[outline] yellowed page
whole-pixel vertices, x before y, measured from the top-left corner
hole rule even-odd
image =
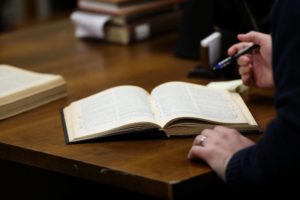
[[[68,114],[68,118],[67,126],[72,127],[73,125],[73,130],[69,129],[68,132],[69,132],[70,140],[75,139],[75,140],[86,139],[113,133],[115,129],[122,127],[125,128],[128,124],[141,123],[156,123],[154,112],[152,111],[149,93],[141,88],[134,86],[119,86],[104,91],[80,100],[72,103],[69,108],[66,108],[64,113],[71,112]]]
[[[216,81],[208,83],[206,86],[207,87],[218,89],[227,90],[233,92],[243,93],[249,89],[248,86],[244,85],[241,79],[236,79],[238,80],[222,81]]]
[[[241,112],[247,120],[250,125],[254,125],[256,126],[258,125],[254,118],[253,117],[250,111],[239,94],[237,93],[233,93],[231,94],[233,99],[237,104],[239,107],[241,111]]]
[[[0,65],[0,105],[3,105],[32,95],[40,92],[52,88],[65,84],[65,82],[61,76],[57,75],[38,73],[7,65]]]
[[[182,118],[187,118],[204,119],[209,121],[225,123],[248,123],[247,119],[242,113],[240,108],[237,104],[237,102],[232,99],[231,94],[227,91],[208,88],[204,86],[195,84],[180,82],[170,82],[161,85],[157,87],[152,91],[151,95],[155,102],[157,109],[160,113],[160,119],[163,125],[165,125],[169,122],[175,119]]]

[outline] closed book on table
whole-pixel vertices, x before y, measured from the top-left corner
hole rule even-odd
[[[134,14],[162,8],[166,6],[175,5],[182,1],[180,0],[162,0],[164,1],[158,0],[133,0],[129,1],[129,0],[124,1],[118,0],[114,1],[110,0],[78,0],[78,8],[81,10],[101,13],[103,14],[107,14],[115,16],[119,16],[130,15]]]
[[[169,5],[163,7],[151,10],[147,10],[139,13],[135,13],[121,16],[111,16],[110,21],[113,24],[121,25],[125,25],[141,19],[144,18],[146,18],[161,14],[179,9],[178,5]]]
[[[157,15],[141,19],[127,25],[118,25],[110,23],[106,24],[104,28],[105,36],[105,40],[111,42],[119,43],[124,44],[128,44],[132,42],[139,41],[146,39],[158,34],[168,31],[175,30],[179,27],[182,15],[182,12],[179,10],[171,11]]]

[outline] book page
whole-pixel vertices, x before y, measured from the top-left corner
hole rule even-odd
[[[179,82],[170,82],[161,85],[157,87],[152,91],[151,95],[154,100],[158,110],[160,111],[160,119],[165,126],[169,121],[178,118],[189,118],[202,119],[214,122],[229,123],[246,123],[248,122],[241,111],[239,107],[236,103],[232,98],[230,93],[226,91],[220,90],[211,89],[204,86],[189,83]]]
[[[26,97],[50,87],[54,87],[62,84],[63,80],[59,75],[45,74],[33,72],[19,68],[7,65],[0,65],[0,92],[1,104],[7,103],[12,100],[16,101],[20,98]]]
[[[235,92],[242,93],[248,90],[249,89],[248,86],[244,85],[241,79],[236,79],[238,80],[224,81],[214,81],[207,84],[206,87],[208,87],[218,89],[227,90],[231,92]]]
[[[44,79],[46,78],[41,74],[36,73],[27,71],[25,70],[15,68],[5,65],[0,65],[0,95],[7,95],[7,94],[26,87],[29,87]]]
[[[78,101],[71,104],[71,116],[73,116],[73,126],[76,126],[72,132],[74,137],[83,137],[87,135],[95,134],[121,127],[132,123],[143,122],[156,123],[154,114],[151,108],[150,97],[147,91],[141,88],[134,86],[119,86],[104,91]]]

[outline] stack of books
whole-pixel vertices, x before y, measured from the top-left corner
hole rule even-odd
[[[78,0],[78,10],[72,13],[71,18],[75,25],[76,31],[75,33],[77,37],[94,37],[101,38],[109,42],[124,44],[129,44],[133,42],[144,40],[158,34],[169,31],[175,30],[179,27],[182,16],[182,12],[179,5],[183,0]]]

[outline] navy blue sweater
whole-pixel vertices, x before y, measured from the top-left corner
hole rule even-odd
[[[293,182],[300,182],[300,21],[300,0],[278,0],[273,10],[272,25],[273,67],[273,72],[276,91],[275,94],[275,105],[277,113],[276,117],[268,126],[263,138],[256,145],[242,150],[233,155],[228,164],[226,172],[226,180],[228,184],[235,188],[239,188],[253,186],[266,191],[269,189],[273,190],[285,186]]]

